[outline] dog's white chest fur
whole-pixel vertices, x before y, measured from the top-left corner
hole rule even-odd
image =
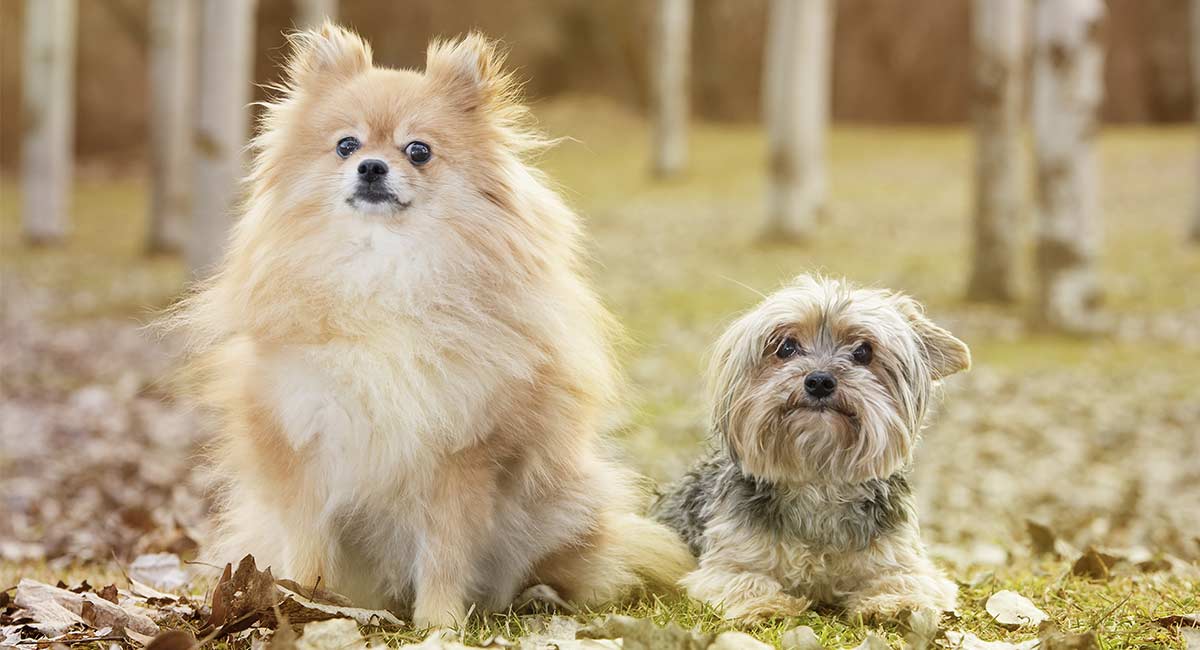
[[[485,402],[500,387],[500,377],[478,372],[470,364],[439,360],[436,368],[421,351],[415,336],[397,332],[382,340],[369,342],[337,342],[314,345],[288,345],[263,358],[264,378],[273,409],[293,450],[303,451],[310,445],[331,456],[336,467],[351,467],[364,483],[381,469],[391,472],[429,460],[430,455],[450,452],[467,444],[487,429]]]

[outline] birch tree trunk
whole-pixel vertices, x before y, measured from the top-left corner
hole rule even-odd
[[[187,261],[194,276],[204,276],[220,258],[224,250],[240,190],[240,180],[244,171],[242,150],[247,140],[250,111],[254,12],[256,3],[252,0],[202,0],[200,48],[199,99],[194,139],[195,175],[191,230],[186,248]]]
[[[1022,87],[1026,41],[1026,0],[974,0],[971,8],[973,55],[973,116],[976,142],[973,264],[966,297],[973,300],[1007,302],[1014,298],[1014,265],[1020,209],[1023,193],[1021,155]]]
[[[1200,128],[1200,0],[1191,0],[1191,52],[1192,90],[1195,107],[1195,118]],[[1200,243],[1200,156],[1198,156],[1197,165],[1197,195],[1191,235],[1194,242]]]
[[[828,183],[825,158],[826,134],[829,120],[831,47],[833,18],[830,0],[771,0],[766,50],[764,101],[769,153],[769,185],[767,201],[767,236],[803,241],[811,236],[816,214],[826,207]]]
[[[1037,0],[1035,15],[1035,51],[1033,75],[1033,121],[1036,151],[1038,224],[1036,266],[1038,284],[1037,315],[1042,323],[1056,330],[1073,333],[1091,333],[1098,328],[1096,312],[1102,297],[1095,266],[1101,239],[1096,156],[1092,142],[1098,127],[1098,110],[1103,92],[1103,51],[1100,37],[1105,9],[1102,0]]]
[[[689,74],[692,9],[692,0],[659,0],[653,56],[653,87],[654,115],[653,168],[655,175],[665,178],[676,175],[684,169],[687,157],[687,128],[689,108]]]
[[[66,236],[69,226],[70,195],[72,190],[75,102],[74,82],[77,9],[76,0],[27,0],[25,7],[25,33],[23,71],[22,212],[24,235],[32,245],[56,244]]]
[[[195,80],[196,4],[193,0],[152,0],[149,9],[150,31],[150,154],[151,196],[146,248],[149,253],[172,252],[182,249],[188,216],[191,210],[193,98]]]
[[[298,10],[297,26],[303,28],[319,27],[325,20],[336,21],[338,12],[338,0],[294,0]]]

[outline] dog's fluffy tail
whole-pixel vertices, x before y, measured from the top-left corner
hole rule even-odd
[[[627,567],[640,577],[646,586],[656,591],[676,591],[681,578],[696,567],[696,561],[685,544],[677,534],[659,522],[631,513],[624,513],[617,516],[614,525],[616,537],[613,552],[620,556],[620,563]]]
[[[598,524],[580,543],[562,549],[542,562],[535,576],[538,581],[554,588],[565,598],[576,605],[599,606],[616,602],[650,591],[657,593],[672,593],[678,591],[678,581],[695,567],[695,560],[679,537],[663,525],[627,511],[609,511],[601,514]]]

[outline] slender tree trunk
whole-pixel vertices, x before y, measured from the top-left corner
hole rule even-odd
[[[294,0],[298,11],[297,26],[303,28],[319,27],[325,20],[336,21],[338,16],[338,0]]]
[[[1073,333],[1089,333],[1098,329],[1097,310],[1102,296],[1095,265],[1101,238],[1097,165],[1093,142],[1098,126],[1098,110],[1103,92],[1103,50],[1100,38],[1105,9],[1102,0],[1037,0],[1035,15],[1035,53],[1033,75],[1033,115],[1037,168],[1037,205],[1039,213],[1037,240],[1038,319],[1055,330]]]
[[[976,144],[973,266],[966,295],[973,300],[1008,302],[1014,298],[1014,262],[1021,204],[1023,193],[1021,156],[1022,86],[1026,46],[1026,0],[974,0],[972,7],[973,77],[973,114]]]
[[[1191,52],[1192,88],[1197,126],[1200,127],[1200,0],[1191,0]],[[1200,156],[1198,156],[1197,167],[1197,195],[1191,235],[1194,242],[1200,243]]]
[[[653,56],[654,152],[653,170],[658,177],[672,177],[683,170],[687,157],[687,128],[689,108],[689,73],[692,12],[692,0],[659,0]]]
[[[22,214],[24,235],[34,245],[57,243],[65,237],[69,228],[70,195],[72,186],[75,106],[74,78],[77,6],[75,0],[27,0],[25,8],[25,36],[23,70]]]
[[[195,176],[191,230],[186,248],[188,264],[195,276],[206,275],[223,254],[240,192],[240,180],[244,172],[242,151],[248,135],[255,2],[251,0],[202,0],[200,48],[199,99],[194,139],[195,155]]]
[[[150,26],[150,60],[151,196],[146,248],[149,253],[172,252],[182,249],[187,221],[191,209],[193,100],[196,60],[196,2],[192,0],[152,0],[149,8]]]
[[[826,133],[829,123],[831,46],[833,27],[833,14],[830,0],[771,0],[766,50],[764,101],[769,145],[769,187],[767,201],[768,219],[767,236],[803,241],[811,236],[816,214],[826,208],[828,185],[826,166]]]

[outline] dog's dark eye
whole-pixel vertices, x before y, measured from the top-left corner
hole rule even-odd
[[[854,361],[861,365],[869,364],[873,358],[873,348],[869,342],[862,342],[853,350],[852,355]]]
[[[338,141],[336,148],[336,152],[342,159],[347,158],[359,149],[361,145],[358,139],[354,137],[345,137]]]
[[[789,337],[782,340],[775,351],[775,356],[781,359],[786,359],[795,355],[800,348],[795,339]]]
[[[412,141],[405,148],[405,153],[413,165],[422,165],[426,163],[431,159],[432,153],[430,147],[425,143],[418,141]]]

